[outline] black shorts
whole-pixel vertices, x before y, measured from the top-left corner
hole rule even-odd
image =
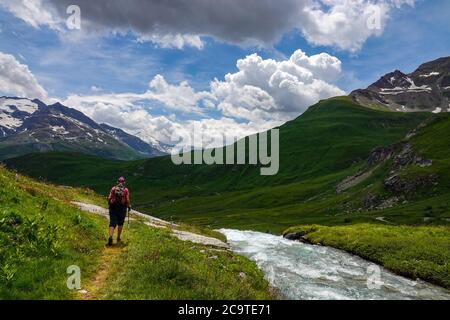
[[[123,226],[125,221],[127,209],[127,207],[110,207],[109,210],[110,221],[110,225],[108,226],[112,227]]]

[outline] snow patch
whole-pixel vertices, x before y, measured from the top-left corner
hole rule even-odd
[[[438,72],[432,72],[428,74],[420,75],[420,77],[429,78],[427,77],[437,76],[441,73]]]
[[[429,87],[425,85],[418,87],[411,78],[407,77],[407,82],[408,80],[411,84],[409,88],[409,91],[414,90],[418,90],[418,91],[422,90],[426,91],[430,91],[433,90]]]
[[[432,88],[429,87],[425,85],[419,86],[417,86],[411,78],[407,77],[404,79],[410,83],[409,87],[405,88],[406,87],[385,88],[381,88],[381,90],[380,94],[387,95],[395,95],[403,93],[409,93],[413,92],[415,93],[432,91]]]
[[[23,124],[23,120],[29,116],[18,118],[20,117],[14,117],[13,114],[18,111],[31,115],[38,110],[38,105],[35,103],[27,99],[20,99],[0,98],[0,125],[9,129],[15,129],[19,127]]]
[[[13,117],[7,114],[1,114],[0,112],[0,125],[9,129],[13,129],[17,128],[21,126],[23,122],[19,119]]]
[[[56,133],[58,134],[65,135],[69,134],[68,130],[67,132],[66,129],[62,126],[51,126],[51,130]]]
[[[35,103],[27,99],[15,99],[1,98],[0,101],[0,110],[3,110],[10,113],[15,111],[14,109],[30,114],[32,114],[36,111],[38,110],[38,105]]]

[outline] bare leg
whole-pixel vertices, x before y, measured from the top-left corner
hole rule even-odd
[[[121,235],[123,228],[123,226],[118,226],[118,232],[117,239],[120,240],[121,240]]]
[[[113,244],[113,236],[115,228],[116,227],[109,227],[109,237],[107,245],[110,246]]]

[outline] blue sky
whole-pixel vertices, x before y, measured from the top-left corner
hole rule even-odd
[[[391,8],[384,23],[384,28],[380,34],[367,36],[358,50],[343,48],[338,44],[326,45],[327,41],[312,40],[304,35],[310,30],[289,29],[280,33],[278,39],[269,43],[250,45],[232,41],[216,34],[208,35],[208,29],[201,31],[202,49],[186,45],[181,48],[165,48],[159,43],[138,40],[137,31],[132,28],[118,33],[111,32],[91,33],[84,31],[56,30],[52,25],[43,23],[36,27],[5,3],[0,11],[0,52],[14,56],[19,64],[26,65],[39,84],[48,93],[48,97],[64,101],[71,95],[82,96],[125,93],[144,93],[149,87],[149,82],[159,73],[168,84],[176,86],[185,80],[195,92],[209,92],[210,82],[216,78],[222,82],[226,73],[237,73],[236,61],[256,52],[262,59],[286,60],[299,48],[309,57],[322,52],[341,60],[340,76],[329,83],[345,92],[369,85],[387,72],[399,69],[405,72],[411,72],[422,63],[443,56],[450,56],[450,18],[450,0],[415,0],[414,6],[406,5]],[[183,112],[174,107],[168,107],[164,99],[145,99],[139,103],[153,118],[161,116],[176,118],[178,122],[201,119],[220,119],[224,116],[235,119],[238,124],[259,122],[252,118],[234,114],[229,110],[220,107],[202,108],[201,116],[195,112]],[[283,117],[274,117],[279,121],[294,117],[295,112]],[[0,93],[14,95],[0,87]],[[75,106],[86,112],[88,106]],[[95,112],[87,112],[97,121]],[[137,132],[142,130],[130,127],[129,131]],[[154,128],[146,134],[155,135]],[[302,107],[297,111],[298,115],[306,108]]]

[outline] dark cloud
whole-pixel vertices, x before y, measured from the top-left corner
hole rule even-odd
[[[404,4],[414,5],[415,0],[244,0],[63,0],[0,0],[0,5],[6,8],[15,15],[34,27],[45,25],[58,29],[60,23],[68,17],[66,11],[69,6],[74,4],[81,7],[82,29],[87,32],[133,32],[141,39],[155,42],[164,46],[181,48],[186,45],[202,48],[200,36],[210,36],[218,40],[247,45],[271,45],[286,32],[294,30],[300,31],[307,41],[314,45],[334,46],[344,50],[355,51],[359,50],[368,38],[382,33],[391,10]]]
[[[122,30],[133,30],[141,34],[159,35],[174,34],[209,35],[222,40],[238,43],[271,43],[280,37],[283,32],[290,30],[296,23],[303,5],[309,1],[297,0],[192,0],[113,0],[103,1],[81,0],[46,0],[62,17],[66,16],[66,10],[69,5],[76,4],[81,8],[82,18],[88,28],[102,28]]]

